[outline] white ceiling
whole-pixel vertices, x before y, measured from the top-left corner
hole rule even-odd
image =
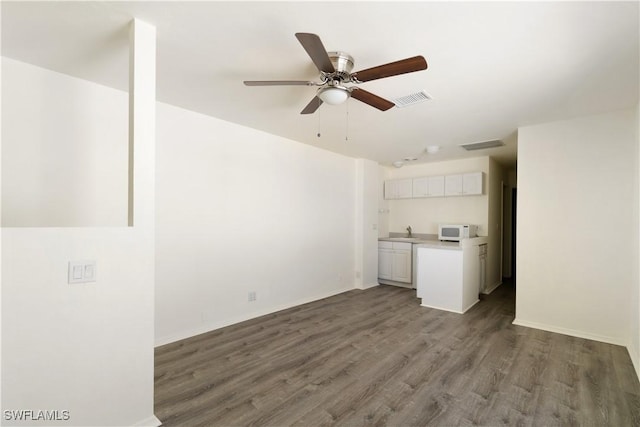
[[[127,23],[135,16],[158,27],[157,88],[158,100],[350,156],[368,158],[387,165],[405,157],[418,157],[417,163],[489,154],[508,164],[515,163],[517,127],[630,107],[638,104],[639,2],[250,2],[10,2],[2,1],[2,55],[123,90],[127,89]],[[242,80],[317,80],[317,70],[294,36],[296,32],[318,33],[327,49],[346,51],[355,58],[355,71],[417,55],[426,57],[428,70],[364,83],[360,87],[390,100],[426,89],[434,100],[381,112],[354,99],[341,106],[322,105],[316,114],[305,116],[298,114],[315,95],[314,87],[245,87]],[[505,147],[468,153],[457,145],[499,138],[508,143]],[[423,152],[428,145],[440,145],[442,151],[432,156]]]

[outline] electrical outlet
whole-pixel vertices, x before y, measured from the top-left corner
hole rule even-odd
[[[85,260],[83,261],[70,261],[68,265],[68,284],[87,283],[96,282],[97,275],[96,262],[95,260]]]
[[[253,302],[256,301],[257,297],[256,292],[254,291],[252,291],[248,293],[248,300],[249,302]]]

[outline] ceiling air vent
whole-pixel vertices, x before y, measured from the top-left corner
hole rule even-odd
[[[472,143],[460,144],[460,146],[466,150],[470,151],[497,147],[505,145],[501,140],[489,140],[491,141],[476,142]]]
[[[393,100],[396,106],[401,108],[416,104],[425,101],[433,99],[426,91],[421,91],[416,93],[397,98]]]

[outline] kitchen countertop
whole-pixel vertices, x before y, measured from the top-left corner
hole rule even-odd
[[[411,243],[416,247],[456,250],[461,250],[465,247],[487,244],[488,238],[483,236],[473,238],[465,239],[460,242],[455,242],[441,241],[437,239],[437,235],[420,235],[411,238],[405,237],[397,237],[393,236],[389,237],[381,237],[377,240],[381,241],[402,242]]]

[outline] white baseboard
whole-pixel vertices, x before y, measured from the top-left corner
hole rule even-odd
[[[300,305],[319,300],[346,292],[352,289],[340,288],[310,297],[263,309],[243,314],[239,316],[221,321],[206,323],[190,329],[166,336],[155,339],[155,347],[157,347],[185,339],[238,323],[256,318]]]
[[[445,308],[429,305],[423,303],[419,304],[423,307],[431,308],[446,311],[455,313],[460,314],[464,314],[479,302],[479,300],[477,300],[463,311],[461,311]]]
[[[134,427],[156,427],[161,426],[161,422],[158,418],[153,415],[153,416],[133,424]]]
[[[358,285],[357,284],[356,289],[363,290],[369,289],[373,287],[379,286],[379,283],[375,282],[373,283]]]
[[[491,293],[501,285],[502,283],[503,282],[499,281],[487,290],[483,291],[482,294],[486,294],[487,295]]]
[[[421,303],[420,305],[423,307],[425,307],[440,310],[455,313],[459,314],[463,314],[463,312],[455,310],[439,307],[425,304]]]
[[[621,338],[605,336],[561,327],[540,323],[522,320],[517,318],[512,323],[515,325],[527,327],[561,334],[581,338],[627,347],[627,343],[623,340]]]
[[[412,283],[408,283],[393,281],[379,278],[377,282],[379,284],[395,286],[410,289],[414,288],[413,287]]]
[[[633,365],[637,376],[640,380],[640,355],[633,351],[630,345],[627,345],[626,347]]]

